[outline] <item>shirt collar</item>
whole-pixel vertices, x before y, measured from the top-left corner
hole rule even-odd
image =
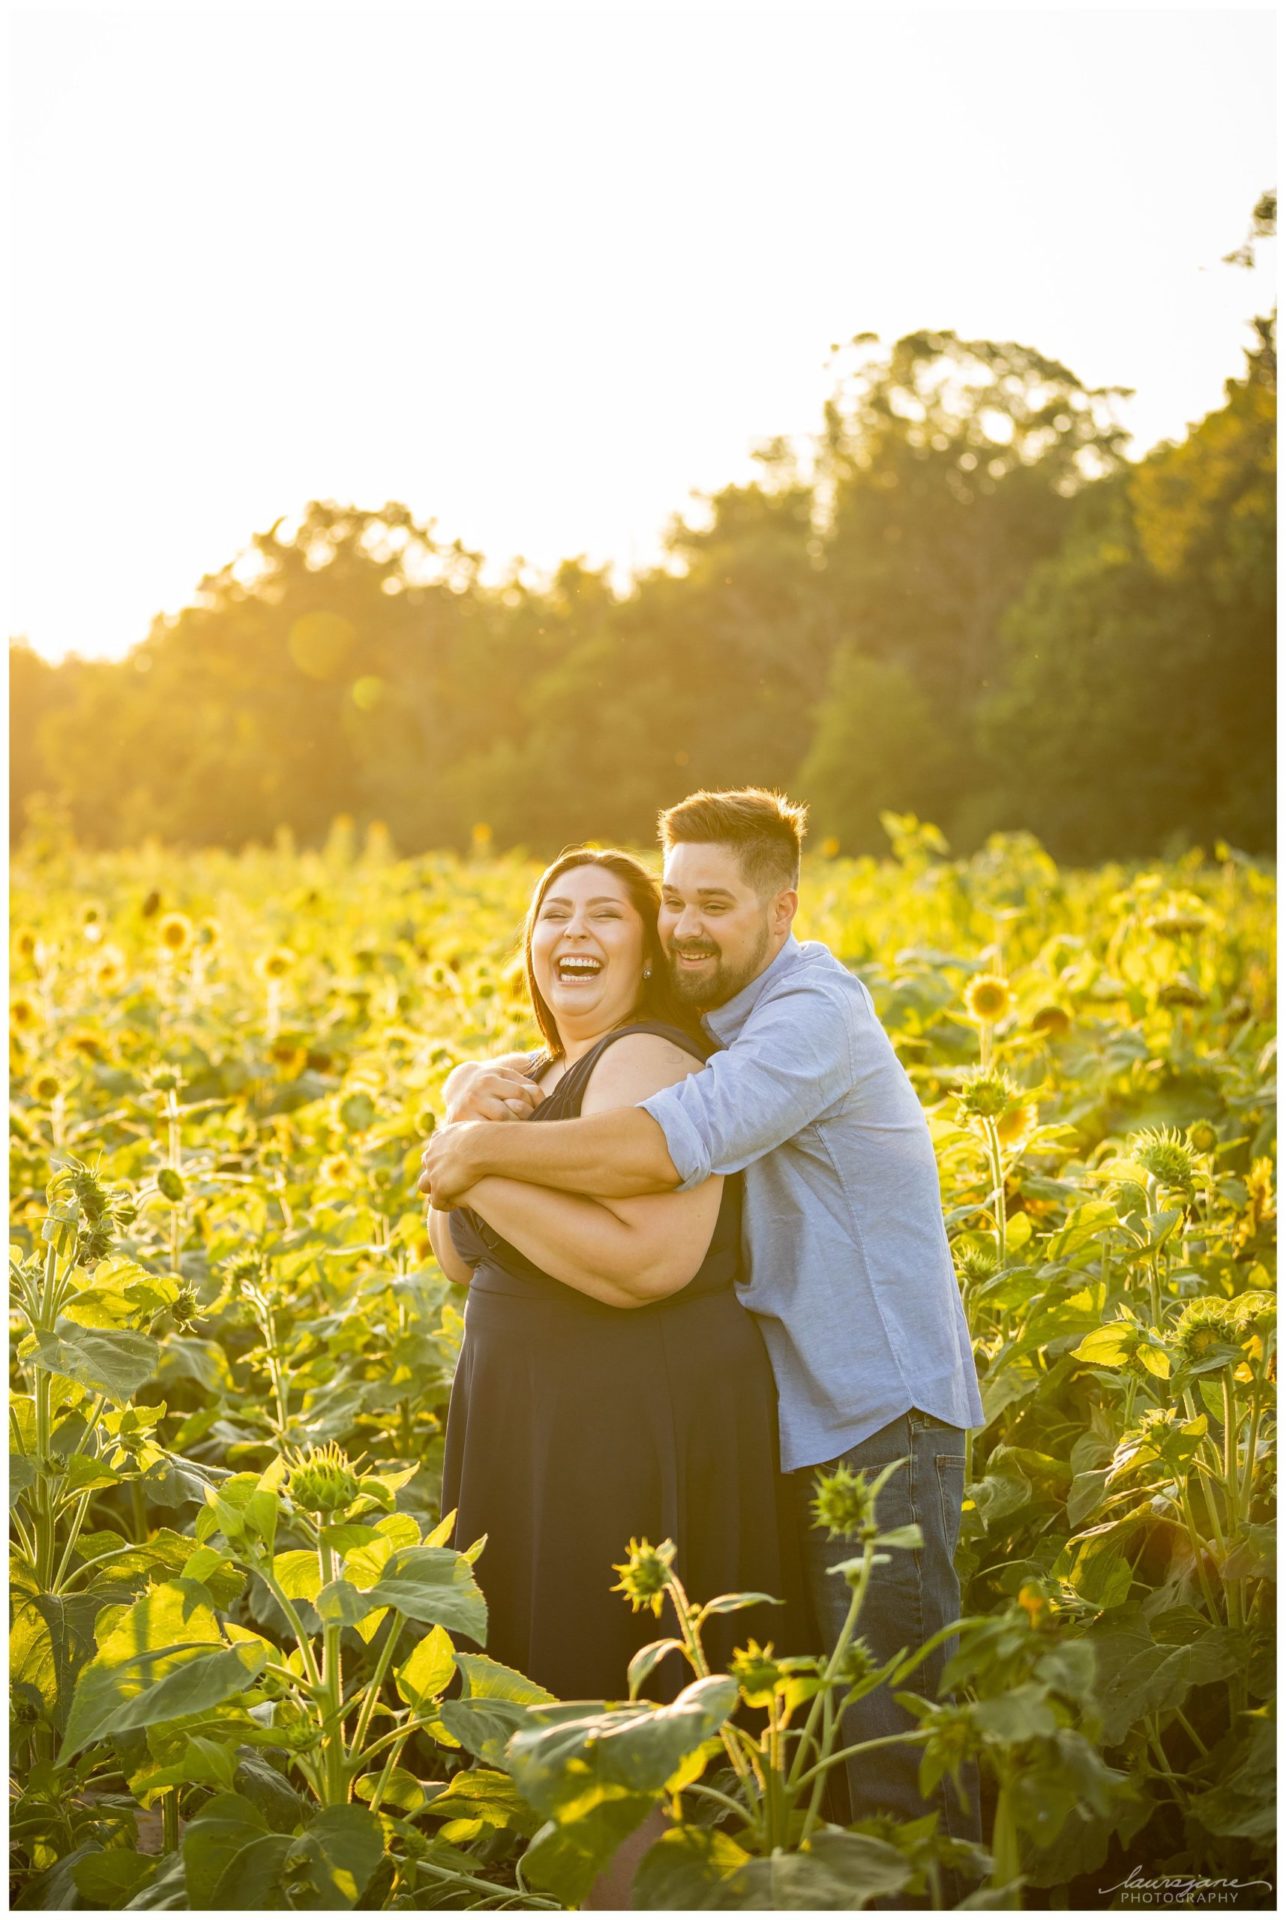
[[[788,935],[780,951],[768,966],[727,1002],[702,1016],[702,1022],[710,1036],[726,1046],[734,1039],[749,1018],[759,999],[770,983],[787,973],[796,963],[801,951],[799,942],[792,933]]]

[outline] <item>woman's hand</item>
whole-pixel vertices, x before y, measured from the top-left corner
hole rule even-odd
[[[517,1068],[506,1064],[482,1062],[463,1062],[454,1069],[444,1085],[445,1116],[447,1124],[478,1121],[509,1121],[526,1119],[545,1097],[540,1086]]]

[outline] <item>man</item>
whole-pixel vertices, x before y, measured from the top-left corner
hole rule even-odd
[[[702,1070],[636,1106],[544,1126],[451,1125],[428,1144],[420,1186],[438,1206],[450,1205],[487,1173],[606,1198],[693,1187],[713,1174],[744,1172],[745,1279],[740,1298],[759,1319],[777,1379],[783,1469],[794,1476],[812,1599],[823,1636],[834,1644],[851,1595],[830,1568],[853,1551],[810,1524],[813,1473],[841,1462],[868,1473],[905,1458],[879,1494],[880,1526],[920,1525],[923,1549],[894,1551],[874,1575],[859,1629],[878,1662],[921,1644],[960,1614],[953,1560],[963,1496],[964,1430],[984,1421],[974,1361],[943,1222],[937,1169],[923,1109],[876,1015],[868,990],[822,944],[793,938],[805,809],[760,789],[696,794],[661,815],[664,873],[659,927],[677,990],[722,1047]],[[926,1811],[917,1786],[919,1747],[893,1745],[847,1763],[854,1814],[885,1808],[906,1820]],[[472,1113],[522,1111],[536,1094],[513,1068],[472,1069]],[[906,1730],[914,1722],[882,1687],[849,1710],[843,1731],[846,1745]],[[977,1776],[969,1767],[967,1811],[947,1781],[930,1798],[950,1835],[978,1840]],[[908,1683],[933,1698],[951,1643],[929,1657]]]

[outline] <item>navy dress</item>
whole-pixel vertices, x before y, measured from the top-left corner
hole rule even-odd
[[[489,1536],[476,1571],[490,1608],[487,1652],[565,1699],[625,1699],[629,1658],[641,1645],[677,1631],[668,1599],[659,1620],[611,1590],[631,1537],[677,1543],[676,1570],[695,1603],[732,1591],[759,1591],[791,1603],[712,1618],[703,1636],[714,1671],[751,1635],[792,1651],[800,1582],[785,1483],[779,1471],[775,1384],[759,1327],[734,1292],[740,1264],[740,1180],[728,1177],[708,1252],[688,1285],[664,1299],[633,1310],[607,1306],[544,1273],[466,1209],[451,1214],[455,1246],[474,1270],[465,1311],[465,1336],[447,1418],[443,1510],[457,1509],[456,1546]],[[576,1117],[593,1067],[606,1049],[627,1033],[653,1032],[703,1059],[700,1043],[678,1028],[643,1020],[615,1029],[570,1067],[525,1125]],[[670,1700],[693,1676],[677,1652],[655,1669],[643,1694]]]

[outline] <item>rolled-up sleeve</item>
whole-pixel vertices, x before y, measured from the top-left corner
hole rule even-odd
[[[680,1192],[690,1189],[714,1174],[735,1174],[801,1131],[847,1093],[854,1079],[854,1002],[818,982],[785,985],[766,1005],[757,1007],[741,1033],[727,1049],[714,1055],[702,1070],[640,1103],[663,1130],[669,1155],[681,1177]]]

